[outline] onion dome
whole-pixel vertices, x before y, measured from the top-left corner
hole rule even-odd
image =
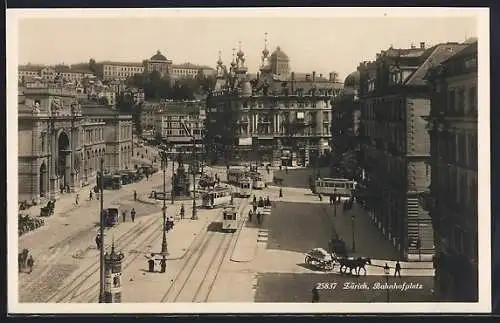
[[[222,66],[223,64],[223,62],[221,58],[221,51],[219,51],[219,57],[217,63],[218,66]]]
[[[262,52],[264,58],[266,58],[269,54],[269,50],[267,48],[266,46]]]

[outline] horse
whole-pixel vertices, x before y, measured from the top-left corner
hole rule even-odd
[[[358,277],[362,268],[364,271],[365,276],[367,273],[365,266],[367,264],[371,264],[371,259],[369,258],[365,258],[359,257],[355,259],[339,258],[338,260],[340,267],[339,266],[340,273],[346,273],[349,268],[349,272],[352,276],[352,274],[353,269]]]

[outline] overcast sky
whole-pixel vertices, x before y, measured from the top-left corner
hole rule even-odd
[[[87,62],[91,57],[98,61],[109,60],[139,62],[150,57],[159,50],[175,63],[191,62],[215,67],[220,49],[225,63],[229,65],[232,55],[232,48],[237,48],[240,40],[250,72],[255,72],[258,68],[264,43],[264,34],[268,32],[268,42],[271,53],[278,45],[289,56],[292,70],[298,72],[314,72],[326,74],[331,71],[337,71],[341,79],[354,70],[361,61],[374,59],[377,52],[390,46],[399,47],[409,47],[413,42],[417,47],[421,41],[431,45],[448,41],[462,42],[468,37],[478,37],[477,18],[469,13],[451,15],[444,13],[425,14],[421,11],[406,11],[403,15],[371,10],[371,18],[366,11],[350,11],[350,17],[338,16],[338,11],[324,9],[310,14],[305,10],[283,14],[249,11],[244,15],[218,11],[196,11],[154,12],[155,17],[145,16],[145,12],[127,12],[103,15],[87,10],[83,16],[69,16],[65,13],[27,17],[18,19],[18,63],[23,64],[30,62],[46,64]],[[413,17],[407,15],[413,12]]]

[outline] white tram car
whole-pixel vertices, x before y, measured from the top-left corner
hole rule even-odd
[[[254,172],[251,175],[253,182],[253,189],[261,190],[265,188],[265,183],[262,175]]]
[[[250,197],[252,193],[252,179],[248,177],[241,178],[238,184],[239,192],[239,196],[244,198],[246,197]]]
[[[234,232],[237,230],[238,222],[238,212],[237,212],[235,207],[231,207],[227,207],[223,209],[222,214],[222,229],[223,231]]]
[[[357,186],[357,182],[353,180],[345,179],[324,178],[316,179],[313,193],[320,194],[328,196],[332,196],[334,195],[340,197],[341,201],[348,201],[353,197],[353,193]]]
[[[202,198],[202,206],[206,208],[212,208],[229,205],[231,201],[231,196],[232,192],[229,187],[216,187],[203,193]]]

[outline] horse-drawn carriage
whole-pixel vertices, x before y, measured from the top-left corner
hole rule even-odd
[[[315,248],[305,254],[305,263],[309,265],[313,266],[321,270],[333,270],[338,263],[339,269],[339,273],[344,274],[354,274],[358,276],[363,268],[365,276],[367,272],[365,268],[366,264],[371,264],[371,260],[369,258],[357,257],[347,257],[345,249],[340,248],[339,251],[344,251],[345,255],[339,254],[333,251],[329,252],[322,248]]]
[[[44,217],[50,216],[54,214],[55,202],[54,200],[49,200],[51,201],[48,201],[46,206],[41,208],[40,212],[40,216],[46,216]]]
[[[305,254],[305,263],[315,267],[322,270],[333,270],[335,262],[334,256],[322,248],[315,248]]]

